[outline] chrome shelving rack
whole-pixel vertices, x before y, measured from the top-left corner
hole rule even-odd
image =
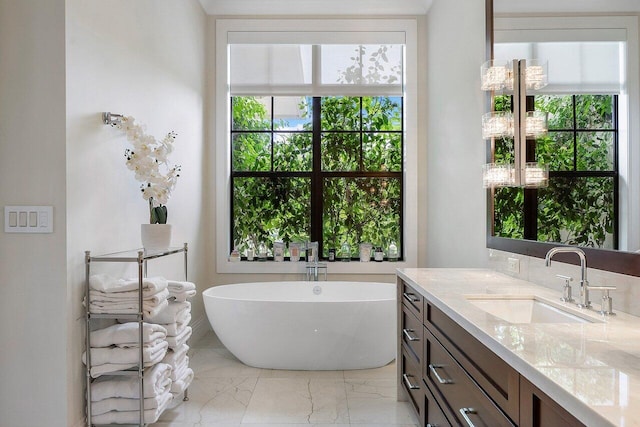
[[[148,251],[141,249],[111,253],[92,257],[90,251],[85,251],[85,280],[86,346],[86,411],[88,427],[97,427],[91,421],[92,417],[91,410],[91,386],[93,381],[91,377],[91,341],[90,336],[92,319],[124,319],[138,322],[140,351],[138,367],[127,370],[111,372],[107,375],[124,375],[137,376],[139,381],[139,395],[140,413],[139,424],[132,424],[142,427],[146,426],[144,419],[144,384],[143,325],[144,319],[143,308],[143,280],[147,275],[147,261],[180,253],[184,253],[184,272],[185,280],[188,280],[187,262],[188,258],[188,246],[186,242],[182,247],[174,247],[163,250]],[[90,313],[90,287],[89,283],[91,271],[91,264],[94,262],[125,263],[137,263],[139,285],[138,290],[138,313]],[[188,400],[188,390],[184,391],[184,401]],[[122,427],[127,424],[117,424]]]

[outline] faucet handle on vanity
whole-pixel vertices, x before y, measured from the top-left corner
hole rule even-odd
[[[602,290],[603,292],[602,296],[601,309],[599,313],[606,316],[614,315],[617,314],[613,312],[612,303],[612,299],[609,294],[609,291],[618,289],[614,286],[589,286],[589,290]]]
[[[560,299],[561,301],[566,302],[573,302],[574,300],[572,297],[572,289],[570,283],[574,279],[571,277],[558,274],[555,276],[557,277],[565,282],[564,284],[563,291],[563,295]]]

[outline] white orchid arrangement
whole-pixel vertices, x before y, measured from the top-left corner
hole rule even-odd
[[[143,126],[136,124],[134,117],[123,117],[115,126],[125,132],[127,138],[133,147],[125,150],[126,166],[135,173],[135,178],[142,183],[140,188],[144,199],[149,202],[151,224],[159,223],[164,225],[167,220],[167,211],[166,204],[177,182],[181,169],[179,165],[169,166],[168,157],[173,150],[173,145],[176,135],[173,131],[168,133],[163,139],[158,141],[152,136],[146,134]]]

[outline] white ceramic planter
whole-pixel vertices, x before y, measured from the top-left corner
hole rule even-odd
[[[141,224],[141,236],[142,244],[145,250],[165,250],[170,247],[171,241],[171,224]]]

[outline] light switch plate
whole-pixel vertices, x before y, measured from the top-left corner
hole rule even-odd
[[[4,213],[4,229],[6,233],[53,233],[53,206],[5,206]]]

